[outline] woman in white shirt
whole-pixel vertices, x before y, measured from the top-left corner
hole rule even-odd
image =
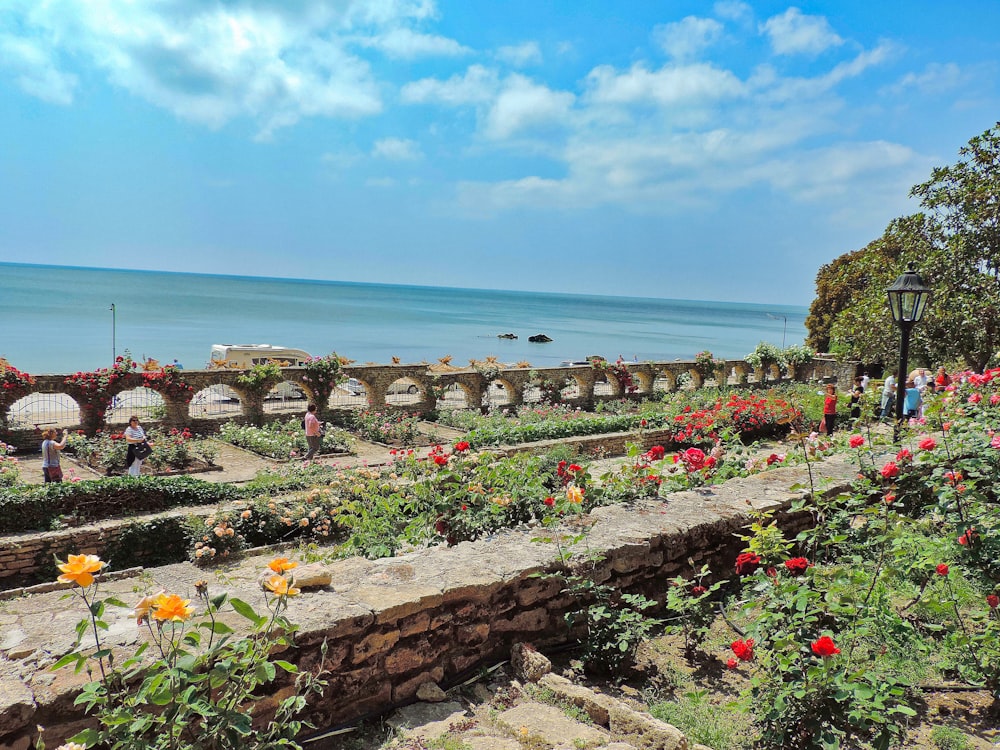
[[[148,453],[143,454],[143,458],[140,458],[136,446],[143,444],[145,448],[147,444],[147,438],[137,416],[131,416],[129,420],[129,425],[124,431],[124,436],[128,444],[128,448],[126,458],[127,469],[130,476],[138,477],[140,474],[141,466]]]

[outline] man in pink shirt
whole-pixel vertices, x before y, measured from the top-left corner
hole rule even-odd
[[[309,403],[304,420],[305,435],[308,447],[308,450],[303,460],[307,462],[313,459],[320,449],[322,440],[322,432],[320,422],[316,416],[317,404]]]

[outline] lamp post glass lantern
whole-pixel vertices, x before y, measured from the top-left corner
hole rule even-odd
[[[921,320],[932,292],[925,284],[915,268],[915,264],[911,262],[907,271],[900,275],[887,290],[889,305],[893,319],[901,330],[900,352],[896,386],[896,414],[897,426],[903,418],[907,373],[907,363],[910,332],[914,324]]]

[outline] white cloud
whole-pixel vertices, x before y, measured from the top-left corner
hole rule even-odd
[[[62,66],[70,64],[96,69],[114,85],[184,119],[217,128],[239,117],[257,122],[261,138],[308,117],[359,118],[379,113],[383,107],[379,85],[367,61],[351,51],[358,39],[375,40],[387,54],[404,56],[464,54],[465,48],[451,40],[407,28],[433,18],[438,10],[430,0],[355,0],[334,4],[320,0],[305,0],[291,4],[240,0],[224,3],[204,3],[193,0],[165,0],[155,3],[61,0],[12,0],[0,8],[0,28],[5,29],[0,48],[4,66],[13,71],[17,84],[35,96],[59,103],[71,102],[76,77]]]
[[[407,103],[427,103],[436,102],[454,106],[463,104],[488,102],[494,97],[499,87],[499,80],[496,72],[479,65],[471,65],[463,75],[456,75],[445,81],[429,78],[416,81],[405,85],[401,91],[401,100]]]
[[[675,59],[684,60],[696,57],[704,50],[710,47],[722,36],[723,28],[722,24],[713,19],[688,16],[678,22],[657,26],[653,32],[653,37],[668,55]]]
[[[17,84],[28,93],[50,103],[64,105],[72,103],[74,89],[78,80],[75,75],[60,72],[51,52],[33,40],[19,38],[9,34],[1,34],[0,39],[0,67],[9,69],[14,73]]]
[[[843,41],[834,31],[825,17],[804,15],[798,8],[790,7],[782,14],[770,18],[760,26],[760,31],[767,36],[774,52],[780,55],[806,54],[814,56],[832,47],[841,45]]]
[[[732,72],[715,67],[707,63],[684,65],[669,65],[655,71],[648,70],[639,62],[625,73],[619,73],[610,66],[600,66],[593,69],[587,77],[588,99],[594,103],[619,104],[654,102],[662,105],[719,100],[740,96],[744,86]]]
[[[916,90],[923,94],[936,95],[955,90],[969,81],[971,76],[954,63],[932,63],[927,65],[923,71],[918,73],[912,72],[905,75],[895,84],[886,89],[892,93],[901,94],[908,90]]]
[[[497,49],[496,54],[496,58],[501,61],[515,67],[524,67],[541,63],[542,59],[541,49],[536,41],[530,41],[514,46],[503,46]]]
[[[388,177],[382,177],[378,178],[374,177],[365,180],[365,185],[369,187],[388,188],[397,186],[398,182],[394,178]]]
[[[380,35],[360,40],[360,44],[378,49],[390,57],[404,59],[413,59],[421,57],[456,57],[470,54],[472,50],[451,39],[436,35],[422,34],[406,28],[396,28],[388,31]]]
[[[505,81],[502,89],[493,104],[486,118],[484,130],[487,136],[494,139],[508,138],[516,133],[536,127],[545,127],[562,124],[567,120],[576,97],[571,93],[555,91],[543,85],[539,85],[520,75],[512,75]]]
[[[420,159],[422,154],[417,143],[411,140],[396,138],[386,138],[375,142],[372,151],[373,156],[395,161],[410,161]]]
[[[753,20],[753,11],[750,5],[739,0],[720,0],[713,5],[715,15],[722,19],[740,23],[747,23]]]

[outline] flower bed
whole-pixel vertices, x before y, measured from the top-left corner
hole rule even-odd
[[[217,450],[212,440],[193,435],[187,427],[182,430],[174,428],[167,430],[152,429],[146,434],[154,448],[152,453],[142,464],[143,473],[154,474],[179,473],[194,473],[219,469],[215,462]],[[107,475],[122,474],[126,471],[127,442],[123,433],[100,431],[90,439],[81,431],[69,436],[67,448],[85,465]]]
[[[251,425],[242,425],[231,422],[224,423],[218,434],[219,439],[259,455],[279,460],[288,460],[303,456],[308,450],[300,418],[291,418],[285,422],[275,421],[259,427]],[[350,452],[350,437],[342,430],[337,430],[327,423],[320,455],[344,454]]]

